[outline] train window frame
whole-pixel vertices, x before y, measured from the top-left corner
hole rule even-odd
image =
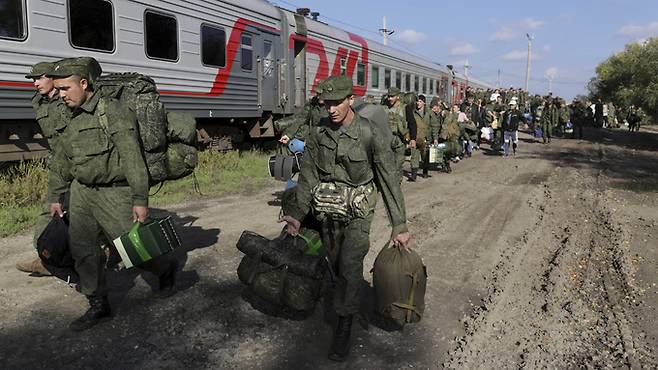
[[[379,71],[380,67],[376,65],[372,65],[371,74],[371,87],[375,89],[379,89],[380,83],[379,78],[380,80],[380,76]]]
[[[384,71],[384,85],[385,89],[389,89],[391,86],[391,69],[389,68],[385,68]],[[387,76],[388,74],[388,78]]]
[[[240,66],[242,71],[249,72],[253,72],[254,68],[254,50],[253,46],[254,38],[252,34],[246,33],[243,32],[240,38]],[[249,66],[249,68],[245,68],[244,57],[245,56],[244,51],[246,50],[250,50],[251,60]],[[244,42],[245,38],[250,39],[250,44],[246,45]]]
[[[0,36],[0,39],[19,42],[23,42],[27,40],[29,31],[28,21],[28,17],[27,15],[28,11],[27,6],[27,0],[19,0],[21,5],[21,16],[22,24],[21,22],[22,30],[22,36],[18,37]]]
[[[424,95],[426,93],[427,89],[427,79],[426,77],[422,77],[422,87],[421,91]]]
[[[356,71],[357,83],[355,83],[359,86],[365,86],[366,82],[366,65],[363,63],[357,63],[357,67]]]
[[[434,94],[434,87],[435,81],[434,79],[430,79],[429,88],[428,94],[429,93],[430,94]]]
[[[145,54],[148,59],[163,61],[167,62],[176,63],[180,60],[180,49],[179,45],[180,37],[179,33],[180,31],[179,24],[178,20],[176,16],[169,13],[161,12],[156,10],[150,9],[145,9],[143,14],[144,50]],[[174,19],[176,27],[176,33],[175,31],[176,38],[175,42],[176,46],[176,59],[163,58],[159,57],[150,56],[148,52],[148,43],[146,17],[149,13]]]
[[[405,88],[407,91],[411,91],[412,81],[411,83],[412,76],[410,73],[406,73],[405,76]]]
[[[414,75],[414,89],[413,91],[418,93],[419,91],[420,93],[420,77],[418,75]]]
[[[87,50],[109,54],[113,54],[116,50],[116,38],[115,15],[115,9],[114,5],[111,0],[97,0],[109,4],[111,12],[112,46],[111,50],[96,48],[80,46],[75,45],[73,41],[72,19],[71,10],[71,0],[67,0],[66,3],[68,35],[69,44],[75,49],[82,50]]]
[[[226,31],[224,27],[209,23],[204,22],[200,26],[200,56],[202,65],[207,67],[216,68],[226,68],[226,58],[227,60],[226,52],[227,46]],[[207,63],[205,63],[204,58],[204,40],[203,36],[204,26],[212,29],[221,31],[224,35],[224,43],[223,48],[224,52],[223,65],[218,65]]]
[[[397,88],[402,89],[402,72],[400,71],[396,71],[395,74],[395,85]]]
[[[346,76],[347,74],[347,58],[345,57],[341,57],[340,60],[340,76]]]

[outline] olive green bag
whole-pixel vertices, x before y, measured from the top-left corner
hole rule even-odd
[[[322,287],[322,282],[326,266],[320,252],[322,244],[318,233],[312,230],[302,229],[299,237],[284,236],[271,240],[252,232],[244,231],[238,242],[236,247],[245,254],[237,269],[239,279],[257,296],[273,305],[284,307],[297,311],[312,311],[319,299]]]
[[[400,327],[408,323],[415,323],[421,320],[425,306],[424,298],[426,289],[427,274],[426,269],[419,255],[413,250],[409,253],[396,247],[390,247],[388,243],[377,256],[372,270],[373,276],[373,285],[375,293],[375,312],[379,317]]]

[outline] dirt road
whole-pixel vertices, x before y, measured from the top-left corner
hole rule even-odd
[[[235,272],[241,256],[234,246],[241,232],[246,229],[274,237],[280,228],[275,221],[279,209],[273,195],[281,183],[258,195],[182,205],[169,209],[176,217],[186,247],[175,252],[183,267],[177,283],[179,293],[165,301],[151,297],[152,276],[143,279],[130,270],[109,274],[114,320],[77,335],[69,331],[66,326],[86,309],[85,298],[54,278],[31,278],[13,269],[16,261],[30,256],[30,234],[0,240],[0,368],[206,368],[227,369],[354,368],[373,369],[428,368],[622,368],[657,367],[658,325],[655,320],[658,304],[657,273],[658,133],[642,132],[633,136],[621,131],[591,131],[586,141],[556,140],[550,145],[535,144],[524,134],[517,157],[506,159],[482,151],[454,166],[453,174],[434,173],[431,179],[403,184],[414,245],[429,269],[424,320],[399,332],[387,332],[370,325],[369,333],[355,325],[353,351],[347,364],[333,364],[325,358],[330,336],[320,304],[311,318],[302,321],[266,316],[241,299],[242,287]],[[390,231],[382,209],[378,210],[373,226],[371,251],[365,261],[368,270]]]

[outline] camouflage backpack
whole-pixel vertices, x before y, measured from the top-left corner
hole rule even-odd
[[[136,73],[113,73],[99,78],[96,83],[100,92],[103,97],[116,99],[127,105],[135,114],[137,120],[141,143],[149,173],[149,181],[151,185],[184,177],[192,174],[197,163],[197,145],[196,123],[193,117],[185,114],[168,112],[160,101],[156,85],[152,78]],[[102,98],[99,104],[100,121],[103,126],[107,127],[111,124],[105,114],[105,105]]]

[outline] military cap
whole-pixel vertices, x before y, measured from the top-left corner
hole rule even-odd
[[[29,73],[25,75],[25,78],[30,79],[39,77],[45,74],[49,74],[52,70],[54,66],[54,62],[40,62],[35,64],[31,67],[31,68]]]
[[[342,100],[351,95],[352,95],[353,82],[349,77],[343,76],[332,76],[320,82],[315,90],[322,100]]]
[[[430,105],[430,107],[439,106],[441,103],[440,99],[436,97],[435,97],[431,100]]]
[[[401,92],[400,88],[393,86],[395,87],[390,87],[388,90],[388,96],[398,96],[402,93]]]
[[[53,77],[67,77],[73,75],[78,75],[89,79],[92,83],[99,77],[102,72],[102,69],[100,65],[94,58],[88,57],[79,57],[77,58],[66,58],[56,62],[52,70],[46,75]]]

